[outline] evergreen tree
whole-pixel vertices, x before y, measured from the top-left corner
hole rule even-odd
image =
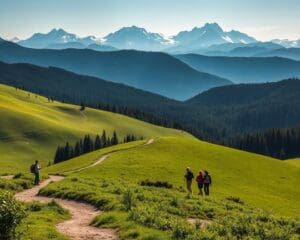
[[[97,135],[95,139],[95,145],[94,149],[97,150],[101,148],[102,147],[101,143],[101,139],[99,135]]]
[[[103,147],[106,147],[107,145],[107,139],[106,132],[107,131],[103,130],[101,138],[101,142]]]
[[[113,145],[117,145],[119,142],[116,131],[114,131],[113,134],[111,141],[112,146]]]

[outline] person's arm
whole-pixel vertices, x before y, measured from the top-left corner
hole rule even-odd
[[[210,179],[210,186],[212,184],[212,180],[211,175],[209,179]]]

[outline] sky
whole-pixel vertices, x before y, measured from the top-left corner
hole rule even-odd
[[[261,41],[265,41],[277,38],[282,39],[288,38],[293,40],[300,38],[300,0],[0,0],[0,37],[8,39],[15,37],[22,39],[30,37],[33,33],[38,32],[46,33],[55,28],[62,28],[67,31],[82,36],[93,35],[97,37],[103,37],[107,34],[117,30],[122,27],[135,25],[146,28],[148,31],[161,33],[168,36],[177,34],[179,31],[190,30],[196,26],[201,26],[208,22],[216,22],[225,30],[230,30],[235,29],[246,33]]]

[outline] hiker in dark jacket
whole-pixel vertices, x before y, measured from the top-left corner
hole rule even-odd
[[[209,196],[209,188],[212,183],[211,177],[208,172],[209,171],[204,171],[205,173],[203,178],[204,190],[206,196]]]
[[[39,185],[40,179],[39,174],[40,168],[38,162],[39,161],[35,161],[34,168],[34,173],[35,177],[34,181],[34,185]]]
[[[186,181],[187,188],[188,192],[192,194],[192,186],[191,188],[192,184],[192,181],[194,177],[194,175],[190,168],[188,166],[186,169],[186,173],[184,177],[185,177]]]
[[[203,172],[202,174],[201,170],[196,178],[196,180],[198,187],[199,191],[198,195],[199,195],[203,196],[203,191],[202,191],[204,183],[203,184],[204,179]]]

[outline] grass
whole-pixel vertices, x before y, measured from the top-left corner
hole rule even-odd
[[[300,167],[300,158],[295,158],[297,159],[293,159],[285,160],[285,163],[290,165],[293,166]]]
[[[101,134],[104,128],[110,136],[115,129],[121,140],[127,134],[134,134],[135,136],[147,138],[161,136],[189,136],[188,134],[181,131],[156,126],[121,115],[104,111],[87,108],[82,112],[78,106],[57,102],[49,103],[47,99],[43,97],[24,91],[15,89],[4,85],[0,85],[0,150],[1,154],[0,163],[0,175],[14,173],[22,171],[28,172],[29,167],[36,159],[40,160],[42,167],[44,167],[53,160],[56,148],[60,144],[65,144],[65,141],[74,142],[86,134],[94,135],[98,133]]]
[[[55,202],[51,202],[47,204],[42,204],[35,202],[26,205],[27,208],[28,216],[17,229],[20,235],[20,239],[25,240],[42,240],[40,239],[47,240],[53,239],[60,240],[67,240],[68,238],[62,235],[56,231],[55,226],[58,223],[64,220],[69,219],[70,216],[68,212],[63,209]]]
[[[23,91],[0,85],[0,151],[2,155],[0,161],[0,174],[16,173],[22,171],[29,172],[29,166],[36,158],[42,162],[42,174],[63,174],[67,176],[65,180],[49,185],[39,193],[45,195],[88,202],[106,212],[93,220],[94,226],[119,228],[120,239],[185,239],[189,240],[210,239],[242,239],[246,237],[250,239],[298,239],[300,232],[299,220],[300,212],[300,169],[296,167],[299,160],[281,161],[260,155],[245,152],[200,141],[181,131],[159,127],[117,114],[87,108],[84,112],[80,112],[77,106],[57,102],[48,103],[47,99]],[[101,133],[104,128],[110,135],[114,129],[119,133],[120,140],[127,133],[148,138],[156,138],[153,144],[145,145],[145,140],[122,144],[86,154],[62,163],[45,167],[52,159],[57,145],[68,141],[72,142],[86,134]],[[20,232],[24,232],[27,239],[66,239],[55,231],[55,224],[70,216],[55,204],[43,205],[34,203],[28,207],[29,215],[20,228]],[[195,174],[200,170],[208,170],[213,177],[212,196],[204,198],[186,195],[183,175],[187,166],[191,167]],[[26,183],[32,182],[32,176],[20,174],[19,179],[7,180],[1,179],[2,188],[17,191],[21,190]],[[76,172],[76,170],[91,165],[103,155],[113,153],[101,164]],[[202,221],[209,221],[209,226],[201,228]],[[187,222],[189,218],[195,219],[196,224],[192,225]],[[197,191],[195,181],[192,190]]]
[[[190,217],[200,220],[208,219],[213,221],[213,225],[203,233],[207,238],[202,239],[214,239],[222,233],[230,239],[236,238],[245,231],[255,239],[264,235],[263,239],[288,239],[294,237],[296,232],[299,234],[299,223],[295,219],[300,215],[300,192],[298,186],[300,175],[299,169],[272,158],[236,150],[211,144],[194,139],[171,137],[157,138],[153,144],[116,152],[99,165],[76,173],[69,173],[64,181],[51,184],[40,193],[47,195],[85,201],[107,212],[95,219],[94,225],[107,227],[112,226],[120,228],[120,233],[123,239],[147,239],[144,230],[135,230],[146,228],[145,232],[155,235],[155,239],[170,239],[171,237],[181,239],[201,239],[193,227],[188,224],[186,219]],[[195,172],[200,169],[208,169],[213,176],[212,197],[200,200],[195,196],[191,198],[186,195],[184,188],[184,181],[183,177],[186,166],[190,166]],[[62,167],[62,171],[67,171],[74,168],[77,164],[97,158],[104,154],[103,150],[78,157]],[[141,186],[141,182],[146,180],[153,182],[162,181],[173,185],[172,189],[145,186]],[[128,231],[132,233],[132,237],[127,236]],[[197,184],[193,185],[195,193]],[[281,221],[282,216],[288,217]],[[56,166],[58,170],[60,164]],[[232,228],[237,225],[237,229]]]

